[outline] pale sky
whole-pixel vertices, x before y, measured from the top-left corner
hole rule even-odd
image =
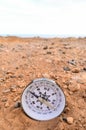
[[[82,36],[86,36],[86,0],[0,0],[0,35],[4,34],[5,35],[13,35],[13,34],[17,35],[21,34],[28,35],[33,34],[37,36],[37,35],[39,36],[43,34],[46,35],[54,35],[56,36],[61,35],[65,35],[76,36],[74,35]]]

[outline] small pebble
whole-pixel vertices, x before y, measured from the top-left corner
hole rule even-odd
[[[76,61],[72,59],[73,60],[68,61],[68,63],[72,65],[76,65]]]
[[[71,83],[69,80],[67,81],[63,81],[66,86],[69,86]]]
[[[86,68],[84,66],[83,70],[86,71]]]
[[[20,97],[15,97],[14,100],[15,103],[19,98]]]
[[[19,67],[16,67],[16,69],[19,69]]]
[[[7,89],[3,90],[3,93],[9,93],[10,91],[10,89]]]
[[[23,59],[27,57],[26,56],[22,56]]]
[[[13,76],[14,73],[10,71],[7,71],[6,74],[12,74]]]
[[[77,68],[74,68],[72,71],[72,73],[79,73],[81,71]]]
[[[86,124],[83,124],[83,127],[86,128]]]
[[[63,51],[62,54],[66,54],[67,53]]]
[[[51,52],[47,52],[47,54],[51,54]]]
[[[80,79],[79,80],[78,78],[77,83],[84,84],[85,82]]]
[[[85,90],[82,94],[82,97],[86,103],[86,92]]]
[[[50,77],[49,74],[45,73],[41,75],[45,78],[49,78]]]
[[[52,46],[53,45],[56,43],[52,42]]]
[[[8,99],[6,98],[2,98],[1,101],[3,102],[7,102]]]
[[[11,88],[12,93],[13,92],[16,92],[16,88]]]
[[[16,91],[17,86],[16,85],[12,85],[10,89],[12,92],[16,92]]]
[[[69,94],[72,95],[74,93],[70,91],[69,90]]]
[[[56,75],[52,73],[50,73],[51,80],[52,79],[57,80],[58,79],[57,75]]]
[[[69,124],[73,124],[74,119],[72,118],[74,117],[67,117],[67,123]]]
[[[63,119],[63,121],[67,122],[67,118],[65,117],[61,118]]]
[[[78,85],[69,85],[68,88],[71,92],[75,92],[79,90],[80,90],[80,84],[76,84]]]
[[[68,113],[70,110],[69,106],[68,108],[67,106],[64,111],[64,113]]]
[[[9,103],[7,101],[5,104],[5,108],[9,107]]]
[[[66,91],[64,91],[64,94],[68,97],[69,97],[69,93]]]
[[[0,82],[2,82],[6,80],[4,78],[0,78]]]
[[[70,68],[68,67],[64,67],[62,68],[66,71],[70,71]]]
[[[49,49],[53,49],[53,47],[49,47]]]
[[[14,108],[18,108],[21,107],[21,103],[20,102],[16,102],[14,106]]]
[[[16,78],[16,76],[15,75],[11,75],[10,78]]]
[[[64,85],[63,88],[67,89],[67,85]]]
[[[17,77],[19,78],[23,78],[23,75],[21,74]]]
[[[48,46],[46,46],[43,48],[44,50],[48,49]]]

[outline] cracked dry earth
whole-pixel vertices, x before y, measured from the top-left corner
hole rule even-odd
[[[7,37],[0,37],[0,130],[36,130],[40,129],[43,130],[86,130],[86,38],[68,38],[64,39],[58,38],[49,39],[37,38],[29,38]],[[25,88],[33,79],[38,78],[42,78],[40,77],[44,77],[52,79],[59,83],[66,97],[66,105],[64,110],[62,114],[58,117],[54,119],[47,121],[37,121],[32,119],[25,115],[24,111],[22,109],[20,102],[22,93]]]

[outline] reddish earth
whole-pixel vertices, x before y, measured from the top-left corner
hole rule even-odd
[[[7,37],[0,37],[0,130],[39,130],[37,129],[46,130],[86,130],[86,38],[68,38],[64,39],[58,38],[49,39],[37,38],[29,38]],[[66,98],[66,106],[62,114],[58,117],[54,119],[47,121],[37,121],[30,118],[26,116],[22,109],[20,105],[21,96],[23,91],[29,82],[30,83],[33,79],[37,78],[41,78],[42,77],[46,77],[54,80],[58,83],[59,83],[65,94]]]

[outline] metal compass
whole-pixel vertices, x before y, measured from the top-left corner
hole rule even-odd
[[[27,86],[22,95],[21,104],[22,102],[22,107],[26,114],[32,118],[38,120],[49,120],[58,116],[61,114],[65,106],[65,97],[63,92],[59,86],[58,84],[57,84],[52,80],[44,78],[40,78],[38,79],[32,81],[34,82],[32,82]]]

